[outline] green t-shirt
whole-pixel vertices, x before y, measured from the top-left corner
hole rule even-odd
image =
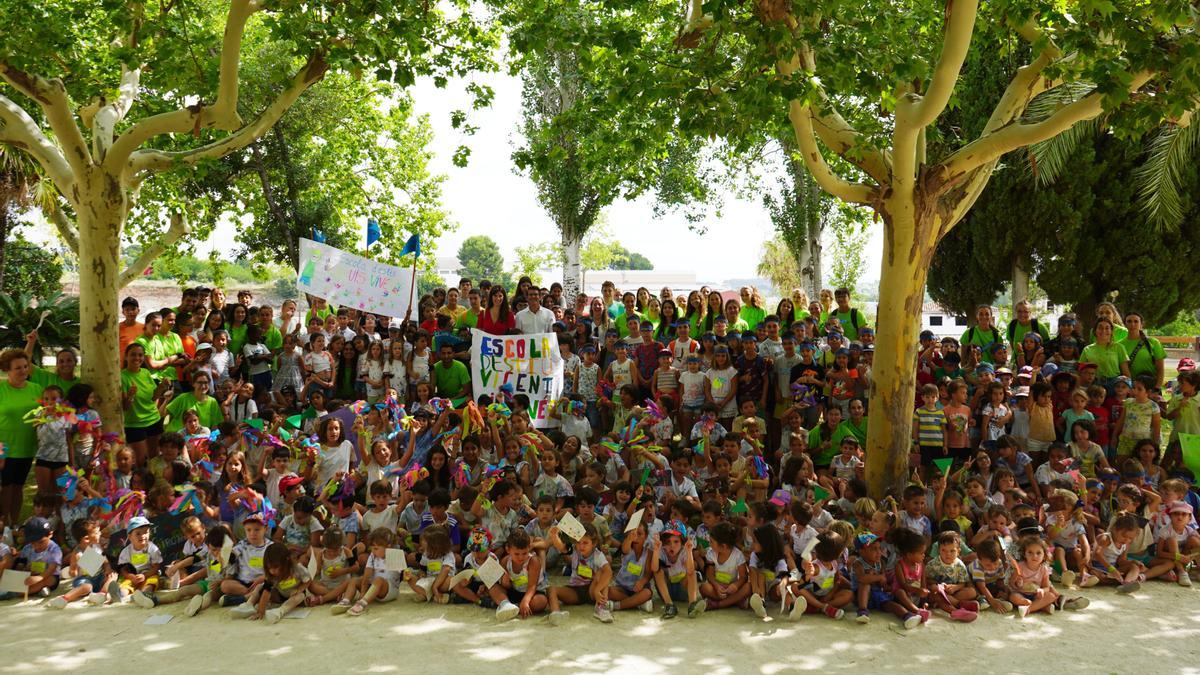
[[[1086,346],[1083,350],[1079,359],[1079,363],[1092,363],[1097,364],[1097,376],[1101,378],[1112,378],[1121,375],[1120,365],[1128,361],[1128,353],[1123,345],[1117,341],[1106,346],[1095,343]]]
[[[1166,359],[1166,353],[1159,340],[1145,336],[1146,341],[1131,339],[1127,337],[1119,343],[1125,348],[1130,358],[1130,371],[1132,376],[1147,375],[1157,378],[1157,369],[1155,365],[1155,360]]]
[[[38,449],[36,429],[24,420],[24,416],[30,411],[40,407],[43,386],[31,380],[26,382],[25,386],[18,388],[12,387],[7,380],[0,381],[0,443],[5,444],[7,456],[16,459],[34,458]]]
[[[242,348],[246,342],[247,326],[243,325],[239,327],[228,326],[227,330],[230,336],[228,348],[234,355],[242,355]]]
[[[146,368],[141,368],[135,373],[122,369],[121,376],[122,391],[128,393],[132,385],[138,388],[132,398],[130,407],[125,411],[124,420],[126,426],[135,428],[148,427],[161,420],[161,416],[158,412],[154,399],[154,394],[157,384],[156,380],[150,370]]]
[[[629,317],[625,311],[623,310],[619,316],[615,320],[620,339],[623,339],[629,336],[628,321]],[[642,319],[642,315],[634,310],[632,316],[637,318],[640,322]]]
[[[995,364],[993,354],[986,348],[993,343],[1003,343],[1003,336],[999,330],[994,326],[988,329],[981,329],[977,325],[966,330],[961,337],[960,344],[964,345],[971,345],[980,347],[982,351],[981,358],[983,362]]]
[[[282,334],[278,328],[272,326],[264,333],[263,341],[266,347],[273,352],[282,348],[283,344],[283,338]]]
[[[447,368],[440,360],[433,365],[433,376],[437,396],[444,398],[455,398],[461,396],[464,387],[470,387],[471,377],[467,368],[462,362],[455,360]]]
[[[851,340],[857,340],[858,334],[858,329],[868,325],[865,318],[862,313],[854,308],[844,312],[836,309],[833,312],[823,313],[820,323],[823,330],[830,317],[836,318],[841,323],[844,333]],[[856,326],[854,319],[858,320]]]
[[[750,305],[745,305],[740,308],[739,318],[744,321],[751,330],[756,329],[766,316],[766,310],[761,308],[757,308]]]
[[[461,314],[457,319],[455,323],[455,330],[461,330],[465,328],[476,328],[479,316],[475,311],[469,309],[466,312]]]
[[[71,387],[82,382],[77,376],[71,380],[66,380],[60,377],[54,369],[47,369],[40,366],[35,366],[30,376],[30,380],[40,385],[44,388],[53,385],[57,386],[63,391],[64,395],[69,391]]]
[[[147,359],[142,368],[150,371],[152,378],[156,381],[165,377],[169,378],[174,376],[174,369],[166,368],[152,371],[149,367],[149,360],[163,361],[174,353],[168,351],[169,345],[159,334],[148,338],[143,334],[132,342],[142,345]]]
[[[1046,325],[1031,317],[1031,325],[1027,326],[1015,321],[1010,323],[1007,332],[1007,336],[1010,347],[1014,350],[1020,345],[1025,335],[1031,331],[1033,322],[1037,321],[1037,328],[1043,344],[1049,340],[1049,333]]]
[[[838,433],[841,429],[840,423],[838,428],[834,430],[831,440],[830,448],[821,452],[813,461],[816,466],[824,467],[829,465],[833,458],[840,453],[840,448],[838,444],[840,440]],[[810,430],[808,440],[808,447],[815,449],[820,447],[822,438],[822,431],[827,426],[823,423]]]
[[[861,421],[861,426],[855,425],[851,419],[846,419],[841,422],[835,431],[833,437],[833,446],[840,450],[841,441],[846,437],[852,435],[859,441],[860,445],[865,446],[867,435],[867,430],[869,418],[864,416]]]
[[[169,420],[164,427],[165,431],[180,431],[183,427],[183,414],[188,410],[195,410],[198,414],[201,425],[212,429],[225,420],[220,404],[215,397],[207,396],[203,402],[199,402],[193,393],[188,392],[180,395],[169,402],[166,408],[169,416]]]

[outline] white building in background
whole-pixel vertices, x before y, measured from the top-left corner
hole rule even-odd
[[[939,338],[950,337],[957,339],[968,329],[968,317],[956,315],[934,303],[925,303],[922,308],[921,323],[921,331],[930,330]]]

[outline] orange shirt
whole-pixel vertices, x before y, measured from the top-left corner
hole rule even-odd
[[[123,322],[119,324],[119,361],[123,361],[125,351],[126,347],[144,333],[144,326],[141,322],[136,322],[131,326],[126,326]]]

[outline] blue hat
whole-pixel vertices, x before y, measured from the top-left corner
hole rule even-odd
[[[932,330],[924,330],[920,333],[919,340],[932,340],[936,337]]]
[[[727,318],[723,315],[719,315],[714,319],[714,323],[728,323],[728,322]]]
[[[850,354],[849,349],[843,347],[836,350],[835,356],[849,356]]]
[[[994,367],[992,364],[984,362],[979,364],[975,369],[976,373],[990,372],[994,372]]]
[[[879,539],[878,536],[870,532],[865,532],[857,535],[854,542],[855,550],[858,551],[874,543]]]
[[[741,340],[744,342],[757,342],[757,337],[753,334],[748,332],[741,336]]]
[[[806,340],[806,341],[800,343],[798,347],[801,351],[806,349],[812,351],[816,351],[816,347],[814,343],[810,341]]]
[[[33,517],[26,522],[23,528],[26,543],[31,543],[39,541],[49,536],[52,531],[52,525],[48,519],[40,517]]]
[[[129,520],[126,530],[128,532],[132,532],[137,529],[144,527],[150,527],[151,524],[149,520],[143,516],[135,516]]]

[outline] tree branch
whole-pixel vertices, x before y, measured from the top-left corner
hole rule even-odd
[[[246,22],[263,7],[258,0],[233,0],[228,13],[221,52],[217,96],[212,105],[205,106],[202,102],[173,111],[152,116],[139,122],[114,142],[105,161],[106,168],[114,172],[147,141],[156,136],[167,133],[183,133],[204,128],[214,128],[232,132],[243,126],[237,111],[239,81],[240,54]]]
[[[31,116],[9,98],[0,94],[0,142],[23,150],[33,157],[62,194],[69,195],[73,192],[75,179],[70,166],[61,152],[42,132]]]
[[[180,213],[172,213],[171,218],[171,223],[169,228],[162,238],[144,249],[138,257],[121,274],[118,280],[119,287],[124,287],[134,280],[142,276],[151,263],[178,240],[188,233],[190,226],[185,216]]]
[[[968,144],[943,161],[947,182],[953,183],[973,170],[1013,150],[1051,138],[1069,128],[1077,122],[1096,117],[1103,112],[1103,96],[1097,91],[1063,107],[1041,122],[1030,124],[1011,124],[990,132],[986,132],[978,139]],[[1153,71],[1142,71],[1133,76],[1129,91],[1135,91],[1154,77]]]
[[[51,222],[55,225],[60,236],[73,253],[79,255],[79,239],[77,229],[75,225],[71,223],[62,208],[61,204],[56,200],[45,210],[45,214]]]
[[[927,92],[914,109],[912,122],[918,129],[931,125],[944,110],[949,102],[959,78],[960,71],[969,50],[978,8],[978,0],[951,0],[948,4],[950,14],[945,26],[942,52],[936,65]]]
[[[1048,41],[1033,62],[1020,68],[1006,89],[984,128],[983,133],[992,132],[1016,120],[1023,113],[1030,101],[1038,95],[1060,83],[1042,77],[1042,73],[1049,64],[1063,57],[1060,50],[1052,41]],[[1018,34],[1032,45],[1036,45],[1043,37],[1042,32],[1030,23],[1017,28]]]
[[[62,154],[76,176],[81,175],[91,164],[92,159],[86,143],[75,121],[73,110],[68,97],[65,86],[60,79],[48,80],[40,76],[29,74],[0,61],[0,78],[39,104],[42,108],[47,121],[57,140]]]
[[[294,76],[290,85],[280,95],[256,120],[221,139],[192,150],[171,152],[148,149],[135,151],[129,158],[126,168],[128,175],[135,176],[144,171],[162,171],[178,164],[192,166],[206,159],[215,159],[245,148],[266,133],[308,88],[320,80],[329,68],[320,53],[314,53],[308,63]]]
[[[93,132],[93,154],[97,161],[103,162],[109,149],[113,145],[115,127],[128,113],[136,97],[140,83],[141,67],[130,70],[123,69],[119,95],[116,101],[103,106],[95,115],[91,125]]]
[[[836,175],[825,160],[818,147],[813,127],[811,110],[794,99],[789,105],[789,118],[792,123],[800,153],[809,171],[820,186],[830,194],[847,202],[872,205],[874,190],[869,186],[858,183],[852,183]]]

